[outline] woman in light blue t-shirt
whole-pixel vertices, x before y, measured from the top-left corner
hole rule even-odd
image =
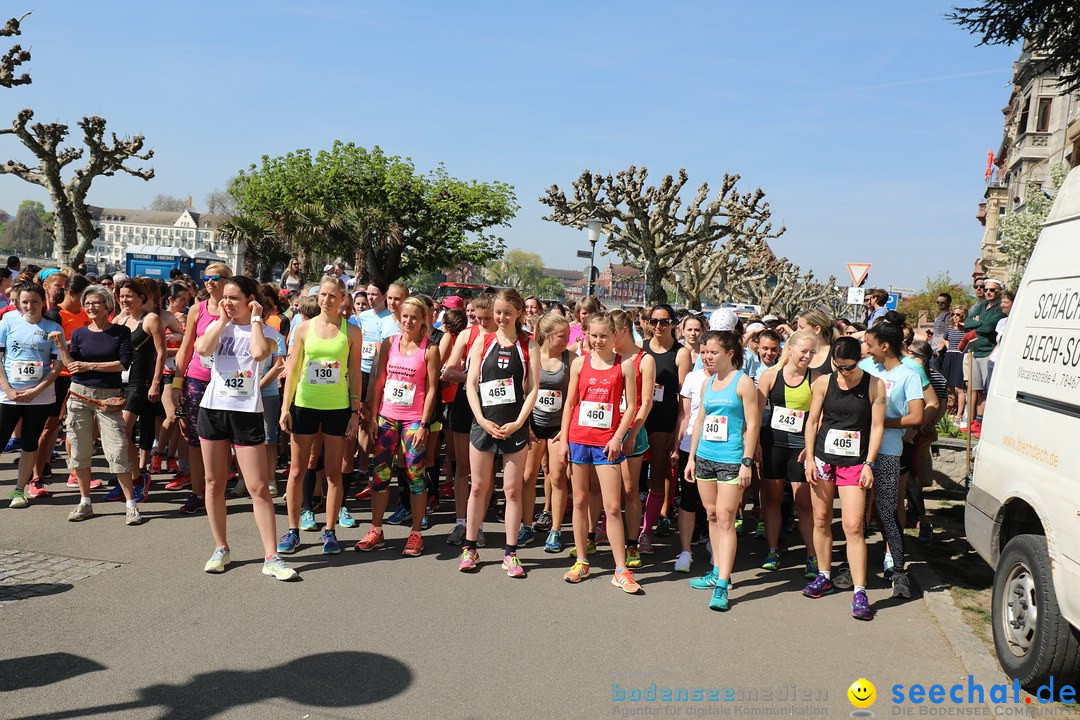
[[[889,551],[893,560],[893,597],[910,597],[910,584],[904,568],[903,537],[897,515],[897,509],[900,481],[900,458],[903,451],[903,436],[906,429],[920,427],[923,421],[925,403],[921,382],[918,374],[901,362],[900,352],[903,346],[903,315],[895,314],[900,323],[883,321],[866,331],[865,346],[874,364],[867,371],[884,382],[886,393],[886,416],[881,448],[873,465],[876,505]]]

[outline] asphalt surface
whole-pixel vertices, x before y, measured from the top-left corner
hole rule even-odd
[[[387,526],[388,549],[366,554],[351,550],[367,526],[338,532],[347,549],[339,556],[322,556],[316,533],[303,533],[301,551],[288,560],[301,574],[300,582],[284,583],[261,575],[261,550],[247,498],[228,501],[233,564],[220,576],[201,572],[213,546],[206,517],[176,514],[186,494],[162,491],[165,475],[157,476],[140,527],[125,527],[122,503],[95,502],[96,518],[76,524],[65,520],[79,493],[65,487],[59,469],[49,497],[24,510],[0,510],[0,585],[10,587],[0,596],[0,718],[448,718],[586,718],[635,714],[682,716],[761,714],[850,716],[847,686],[863,676],[878,686],[877,716],[889,715],[888,690],[893,684],[966,682],[967,674],[921,597],[895,602],[879,572],[868,592],[877,617],[867,624],[849,617],[850,591],[812,601],[802,596],[802,556],[798,550],[784,554],[785,567],[774,573],[756,569],[765,558],[764,540],[741,539],[730,612],[709,611],[709,593],[688,588],[686,575],[672,572],[676,538],[657,538],[657,552],[637,574],[645,592],[628,597],[610,584],[612,559],[604,550],[593,558],[593,577],[576,587],[561,580],[570,558],[547,555],[537,543],[519,553],[529,578],[512,580],[501,569],[501,524],[488,521],[480,571],[470,576],[456,571],[459,549],[444,543],[452,512],[438,513],[421,558],[401,557],[406,529]],[[634,702],[635,689],[647,698],[655,688],[716,688],[724,702]],[[13,453],[0,457],[0,491],[6,499],[14,480]],[[879,569],[884,546],[879,535],[871,539],[871,567]],[[706,550],[697,547],[693,573],[708,570]],[[367,505],[349,501],[359,519],[368,519]]]

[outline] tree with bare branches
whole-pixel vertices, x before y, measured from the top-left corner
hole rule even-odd
[[[619,254],[627,264],[642,270],[646,277],[646,296],[649,303],[664,302],[668,297],[662,283],[678,265],[692,258],[700,259],[715,251],[721,241],[742,238],[762,241],[780,236],[785,228],[774,231],[770,221],[771,211],[761,188],[741,195],[735,187],[741,176],[725,174],[719,191],[711,201],[709,183],[703,183],[692,201],[684,207],[680,194],[689,179],[686,171],[680,168],[677,179],[669,174],[657,186],[647,185],[648,169],[631,166],[613,175],[601,176],[586,170],[573,184],[572,196],[569,200],[557,185],[552,185],[539,201],[552,209],[544,219],[580,229],[591,219],[600,219],[608,236],[606,251]],[[697,302],[707,283],[703,281],[694,286]]]
[[[10,128],[0,129],[0,135],[14,135],[35,158],[36,164],[28,164],[14,159],[0,164],[0,174],[9,174],[47,189],[53,208],[53,225],[49,230],[53,237],[54,255],[62,265],[76,265],[82,261],[98,234],[86,199],[95,178],[123,172],[147,180],[155,176],[152,168],[132,167],[126,164],[130,160],[150,160],[153,156],[153,150],[144,150],[145,138],[141,135],[120,138],[114,133],[106,133],[106,120],[97,116],[85,117],[77,123],[82,132],[82,147],[63,147],[71,128],[67,124],[33,122],[34,112],[28,108],[18,113]],[[30,83],[29,74],[15,77],[17,66],[31,59],[29,52],[16,45],[0,57],[0,85],[11,87]],[[0,36],[21,35],[20,19],[11,18],[0,30]],[[85,157],[86,162],[69,174],[68,166]]]

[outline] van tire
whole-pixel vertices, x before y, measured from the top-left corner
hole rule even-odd
[[[1011,678],[1019,678],[1022,687],[1030,691],[1045,683],[1052,674],[1058,681],[1075,679],[1080,673],[1080,643],[1077,633],[1061,615],[1055,593],[1045,537],[1041,535],[1023,534],[1012,538],[1001,553],[995,571],[992,598],[992,626],[996,654],[1003,669]],[[1012,628],[1011,622],[1022,622],[1019,628]],[[1037,611],[1031,614],[1031,605]]]

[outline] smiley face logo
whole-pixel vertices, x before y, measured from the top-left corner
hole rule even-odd
[[[849,700],[853,706],[860,709],[864,709],[870,707],[876,699],[876,688],[872,683],[864,678],[860,678],[851,685],[848,690],[848,696]]]

